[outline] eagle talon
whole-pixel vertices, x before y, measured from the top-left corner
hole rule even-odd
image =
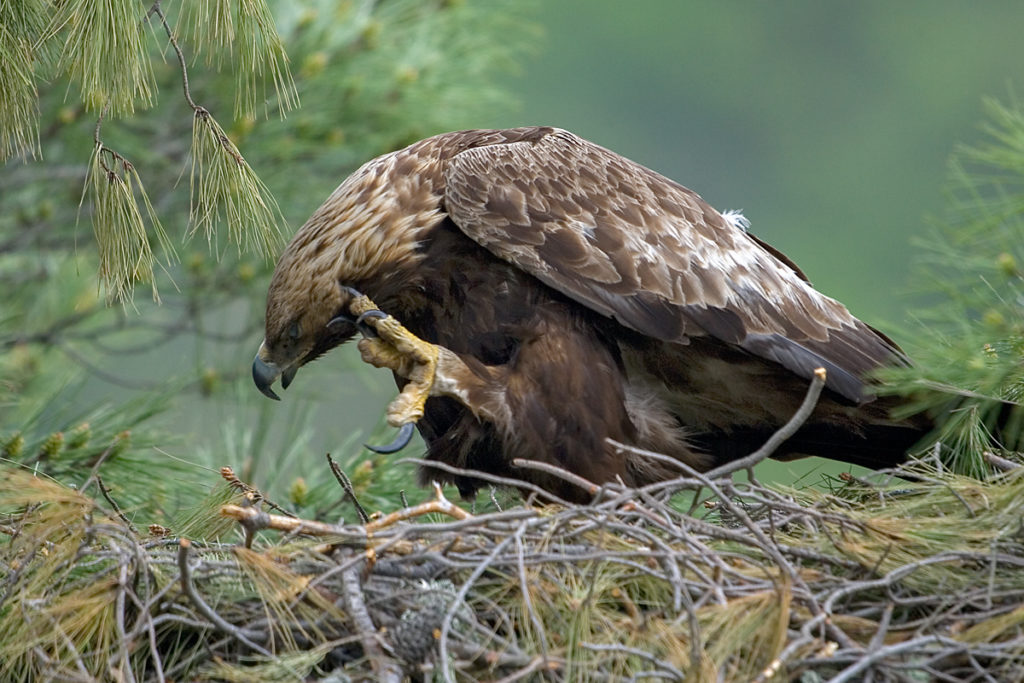
[[[364,296],[361,292],[352,287],[344,285],[340,285],[340,288],[345,292],[350,295],[351,298],[354,299]]]
[[[355,325],[365,337],[357,343],[364,361],[378,367],[390,369],[398,376],[407,380],[398,397],[388,406],[387,419],[391,425],[397,427],[416,422],[423,417],[425,402],[432,392],[439,353],[438,347],[415,336],[393,317],[383,312],[368,297],[362,296],[350,302],[349,309],[353,315],[358,315]],[[402,433],[405,437],[403,447],[409,437]]]
[[[367,318],[382,320],[389,316],[385,313],[377,309],[374,309],[363,312],[355,321],[356,326],[362,334],[364,338],[371,339],[378,338],[379,336],[376,330],[371,325],[366,322]]]
[[[405,448],[411,441],[415,425],[412,421],[401,425],[398,433],[393,441],[385,445],[380,446],[376,446],[369,444],[364,444],[364,447],[373,452],[381,454],[389,454],[397,452]]]
[[[345,323],[354,324],[356,321],[352,316],[342,313],[331,319],[324,327],[331,330],[340,324]]]

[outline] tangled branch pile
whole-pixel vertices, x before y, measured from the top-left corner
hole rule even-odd
[[[448,502],[438,488],[435,500],[357,525],[333,525],[262,512],[259,505],[225,505],[213,519],[238,518],[253,546],[184,539],[183,530],[155,530],[170,535],[140,535],[112,505],[26,473],[8,472],[0,483],[2,583],[0,587],[0,678],[7,680],[403,680],[658,680],[1006,681],[1024,679],[1024,467],[1001,460],[1007,471],[985,482],[941,472],[934,463],[918,461],[872,483],[848,477],[830,492],[782,490],[724,475],[712,479],[694,473],[636,491],[607,485],[590,506],[527,505],[475,516]],[[448,513],[452,522],[422,517],[435,512]]]

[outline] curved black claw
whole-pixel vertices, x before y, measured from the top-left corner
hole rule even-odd
[[[364,321],[368,318],[383,319],[389,316],[385,313],[377,309],[373,309],[365,312],[358,317],[355,322],[356,326],[362,334],[364,338],[378,338],[376,330]]]
[[[402,425],[396,437],[391,443],[381,446],[376,446],[368,444],[363,444],[366,448],[376,453],[383,454],[387,454],[394,453],[401,450],[407,446],[411,440],[413,435],[415,424],[411,422]]]
[[[328,322],[325,327],[329,330],[334,331],[339,325],[346,324],[355,324],[355,319],[351,316],[342,312]]]
[[[347,293],[353,298],[357,298],[363,296],[363,294],[354,288],[349,286],[341,285],[341,289]]]

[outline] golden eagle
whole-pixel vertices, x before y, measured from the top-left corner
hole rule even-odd
[[[613,152],[558,128],[533,127],[504,130],[469,130],[438,135],[370,161],[344,181],[296,234],[277,263],[267,297],[265,338],[252,365],[255,383],[268,397],[278,376],[286,388],[299,368],[361,332],[363,360],[393,370],[402,392],[388,410],[388,422],[410,435],[414,423],[427,443],[426,459],[531,482],[568,500],[587,500],[586,492],[553,475],[514,467],[515,457],[544,461],[598,483],[617,479],[635,487],[675,474],[671,468],[611,446],[606,439],[669,455],[701,470],[746,455],[786,422],[799,406],[816,367],[827,369],[826,389],[808,422],[775,453],[779,457],[817,455],[875,467],[895,465],[929,426],[923,422],[890,419],[891,399],[875,398],[865,375],[880,366],[907,362],[893,342],[852,315],[841,303],[816,291],[794,263],[746,230],[742,216],[717,212],[692,191]],[[463,495],[473,495],[481,481],[451,476]]]

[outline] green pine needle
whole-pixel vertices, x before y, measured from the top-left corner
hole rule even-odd
[[[252,116],[260,101],[267,101],[267,80],[272,85],[276,101],[281,115],[298,106],[298,94],[288,66],[288,59],[273,16],[264,0],[239,0],[238,31],[246,40],[236,43],[236,51],[239,82],[235,105],[235,117]]]
[[[18,156],[39,156],[38,113],[38,97],[35,85],[32,64],[33,60],[30,46],[9,31],[5,25],[0,24],[0,90],[4,95],[0,100],[0,160]]]
[[[109,103],[111,112],[115,115],[132,114],[137,104],[147,107],[152,104],[156,86],[151,62],[144,40],[142,26],[145,8],[136,0],[69,0],[55,15],[48,31],[49,38],[61,31],[66,32],[64,45],[59,62],[59,70],[80,83],[83,101],[89,109],[100,111]]]
[[[100,144],[95,147],[90,163],[89,181],[86,190],[90,187],[93,206],[92,222],[99,250],[99,280],[106,292],[107,301],[132,302],[135,283],[151,283],[154,300],[159,300],[153,269],[155,260],[145,223],[136,198],[138,193],[157,240],[169,260],[176,258],[173,247],[157,216],[134,166],[118,154]]]
[[[49,4],[38,0],[22,0],[18,2],[0,2],[0,93],[4,93],[0,100],[0,160],[16,157],[40,158],[38,93],[36,83],[38,69],[49,62],[47,49],[37,44],[49,20]]]
[[[265,0],[196,0],[184,4],[180,19],[184,25],[191,28],[190,40],[197,53],[204,52],[206,64],[221,68],[226,57],[230,57],[238,79],[236,91],[234,118],[253,117],[260,104],[268,102],[268,81],[281,116],[298,106],[298,93],[288,65],[289,61],[281,38],[276,29],[276,21]]]
[[[926,412],[940,422],[932,441],[940,443],[955,471],[979,477],[990,470],[982,455],[987,451],[1024,449],[1024,355],[1024,135],[1024,111],[1015,105],[1005,106],[992,101],[987,103],[990,118],[988,142],[959,150],[950,163],[949,219],[935,227],[927,240],[920,241],[919,278],[923,292],[942,295],[937,304],[918,313],[922,326],[909,353],[920,365],[885,371],[883,393],[898,393],[909,399],[906,413]],[[1006,402],[1018,403],[1013,409]]]
[[[182,4],[179,22],[192,28],[189,40],[196,53],[205,52],[207,65],[221,67],[223,56],[230,48],[234,42],[236,34],[233,8],[237,5],[235,0],[195,0]]]
[[[190,236],[201,230],[213,248],[217,250],[215,226],[223,220],[227,222],[227,234],[229,242],[236,244],[239,250],[255,251],[266,257],[273,257],[281,247],[282,238],[279,224],[283,219],[279,207],[267,188],[210,114],[202,109],[196,111],[193,124],[191,184]]]

